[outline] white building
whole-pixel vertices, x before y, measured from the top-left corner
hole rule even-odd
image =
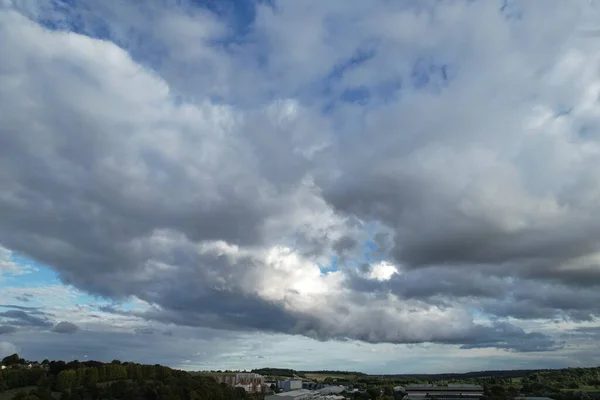
[[[263,376],[255,373],[235,373],[228,372],[230,373],[213,373],[210,375],[220,383],[224,383],[230,386],[244,388],[245,391],[249,393],[264,393],[266,388]]]
[[[319,397],[319,393],[315,391],[311,391],[306,389],[298,389],[300,390],[295,390],[276,394],[268,396],[265,396],[265,400],[307,400],[314,399]]]

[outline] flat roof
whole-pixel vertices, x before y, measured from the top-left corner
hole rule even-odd
[[[460,391],[483,391],[483,387],[479,385],[450,385],[446,386],[428,385],[409,385],[405,387],[405,391],[409,392],[412,391],[427,391],[431,392],[436,391],[449,391],[453,392]]]
[[[277,393],[276,396],[283,396],[281,397],[287,396],[291,396],[293,397],[302,395],[307,394],[317,394],[317,392],[306,389],[298,389],[292,391]]]
[[[552,398],[546,397],[525,397],[521,396],[523,397],[516,397],[516,399],[527,400],[553,400]]]

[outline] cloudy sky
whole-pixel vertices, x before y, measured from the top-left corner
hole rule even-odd
[[[123,359],[190,369],[239,369],[272,366],[305,369],[339,369],[381,373],[435,372],[594,365],[600,357],[600,2],[593,0],[503,0],[227,0],[0,0],[0,357],[16,351],[28,359]]]

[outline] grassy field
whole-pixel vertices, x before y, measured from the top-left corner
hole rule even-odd
[[[329,377],[333,379],[344,380],[350,380],[356,378],[356,375],[345,374],[343,375],[328,374],[314,373],[305,373],[306,378],[312,380],[318,381],[319,382],[323,381],[327,378]]]
[[[577,389],[561,389],[562,392],[600,392],[600,388],[599,388],[592,386],[582,386]]]

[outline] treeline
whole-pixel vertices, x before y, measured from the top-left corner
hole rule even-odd
[[[20,363],[9,364],[7,369],[0,370],[0,392],[13,389],[27,388],[13,398],[17,400],[97,400],[103,399],[166,400],[184,399],[189,400],[239,400],[251,398],[242,388],[234,388],[218,383],[215,379],[205,376],[193,376],[184,371],[175,370],[161,365],[143,365],[115,360],[109,364],[95,361],[82,362],[44,361],[41,365],[33,367]]]
[[[550,370],[489,370],[487,371],[479,371],[463,373],[453,373],[431,374],[398,374],[380,375],[378,376],[389,378],[413,379],[426,380],[466,380],[478,378],[492,377],[513,378],[519,378],[531,374]]]
[[[594,368],[571,368],[559,370],[542,371],[530,374],[521,379],[522,390],[528,392],[533,392],[542,390],[555,391],[567,390],[576,391],[583,389],[590,391],[596,390],[600,392],[600,367]]]
[[[275,368],[261,368],[250,371],[252,372],[267,376],[272,376],[291,377],[295,376],[304,377],[308,374],[320,374],[324,375],[345,376],[368,376],[367,374],[360,372],[347,371],[329,370],[303,371],[298,371],[293,369]]]
[[[260,368],[258,369],[253,369],[251,372],[267,376],[292,377],[296,375],[296,376],[305,377],[303,373],[292,369],[272,368]]]
[[[349,371],[327,370],[320,370],[316,371],[303,371],[300,373],[307,374],[321,374],[325,375],[344,376],[368,376],[367,374],[360,372]]]

